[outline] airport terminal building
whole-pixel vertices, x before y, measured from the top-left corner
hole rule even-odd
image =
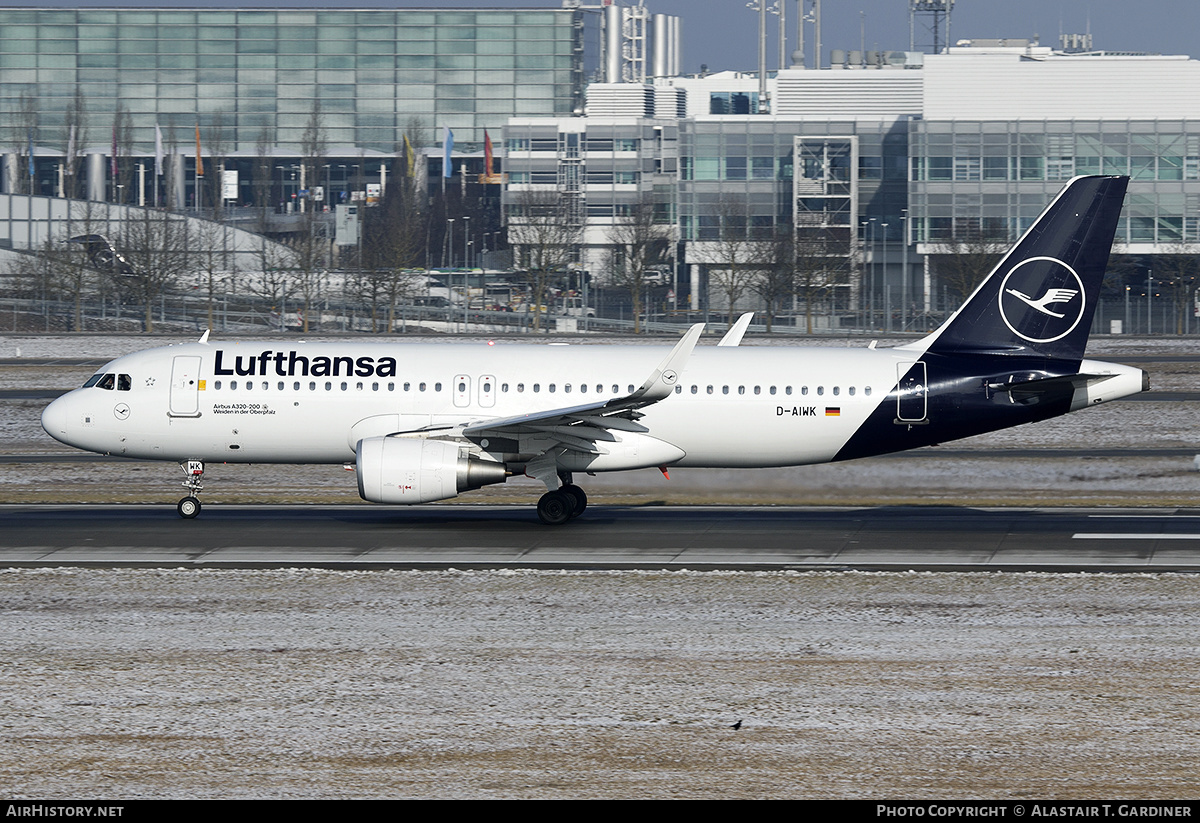
[[[240,173],[230,204],[287,207],[315,184],[327,190],[326,206],[405,171],[402,145],[407,134],[425,158],[416,165],[436,196],[445,128],[454,132],[454,187],[489,171],[489,203],[503,195],[507,221],[526,192],[553,192],[565,199],[564,217],[580,229],[572,269],[603,282],[614,231],[638,202],[648,201],[673,240],[669,263],[681,306],[708,307],[711,274],[722,271],[715,245],[741,237],[751,258],[755,243],[800,226],[835,233],[857,275],[838,287],[843,304],[904,303],[903,314],[938,311],[946,302],[930,257],[981,236],[1014,236],[1029,225],[1066,179],[1078,174],[1129,174],[1133,179],[1118,235],[1121,251],[1150,260],[1200,243],[1200,64],[1186,57],[1062,51],[1024,41],[970,41],[937,54],[833,52],[832,67],[779,69],[762,84],[753,72],[680,77],[678,21],[570,1],[525,9],[400,9],[0,8],[0,189],[3,193],[195,207],[197,141],[205,160]],[[321,180],[297,178],[313,123],[322,130]],[[156,175],[156,132],[163,132],[167,170]],[[494,168],[482,168],[485,131],[496,146]]]
[[[1025,42],[976,41],[933,56],[898,53],[893,61],[778,71],[769,81],[770,112],[756,113],[755,93],[743,73],[661,80],[659,84],[686,89],[688,116],[625,120],[626,146],[645,146],[639,173],[634,155],[628,155],[623,187],[589,169],[611,165],[610,154],[565,156],[553,136],[576,132],[579,147],[591,146],[589,117],[564,119],[513,119],[507,131],[523,147],[535,133],[544,152],[509,153],[510,201],[518,187],[555,186],[564,191],[578,180],[575,213],[586,216],[589,242],[600,244],[622,217],[609,206],[654,191],[661,212],[671,214],[682,278],[689,283],[694,306],[711,300],[711,277],[725,277],[715,248],[733,237],[764,241],[781,230],[801,232],[816,225],[850,234],[856,277],[843,284],[841,305],[875,304],[905,318],[943,310],[959,298],[940,287],[931,256],[956,253],[983,238],[1011,239],[1026,229],[1070,177],[1087,174],[1123,174],[1133,178],[1117,235],[1117,252],[1137,257],[1142,269],[1154,269],[1154,257],[1193,252],[1200,241],[1200,64],[1184,56],[1067,53]],[[623,135],[618,120],[594,118],[606,140]],[[663,148],[645,139],[648,121],[658,134],[674,135],[662,160]],[[678,169],[669,188],[651,170]],[[588,268],[606,256],[602,250],[584,249]],[[747,289],[742,306],[755,308],[753,289]],[[752,241],[745,252],[747,264],[754,256]],[[728,113],[739,97],[741,113]]]

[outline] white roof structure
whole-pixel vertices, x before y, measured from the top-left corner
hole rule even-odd
[[[997,49],[951,48],[948,54],[928,55],[925,60],[923,115],[928,120],[955,120],[1180,119],[1200,117],[1200,63],[1185,56],[1069,54],[1051,53],[1049,49]]]

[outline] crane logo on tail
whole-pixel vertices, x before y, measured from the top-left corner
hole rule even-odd
[[[1080,276],[1066,263],[1051,257],[1033,257],[1020,262],[1009,271],[1002,282],[998,299],[1000,314],[1006,326],[1020,338],[1033,343],[1047,343],[1061,339],[1074,330],[1083,317],[1087,297]]]

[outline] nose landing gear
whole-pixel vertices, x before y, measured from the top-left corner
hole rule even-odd
[[[199,514],[202,507],[197,495],[202,491],[202,479],[204,472],[204,465],[203,461],[190,460],[180,464],[187,478],[182,484],[189,492],[188,496],[183,497],[178,503],[177,508],[180,517],[187,519],[195,519]]]

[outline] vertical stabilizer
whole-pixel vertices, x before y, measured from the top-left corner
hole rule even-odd
[[[1086,176],[1072,179],[1030,228],[1008,252],[962,307],[928,338],[911,346],[936,353],[973,352],[1008,353],[1077,360],[1082,358],[1101,287],[1129,178],[1121,176]]]

